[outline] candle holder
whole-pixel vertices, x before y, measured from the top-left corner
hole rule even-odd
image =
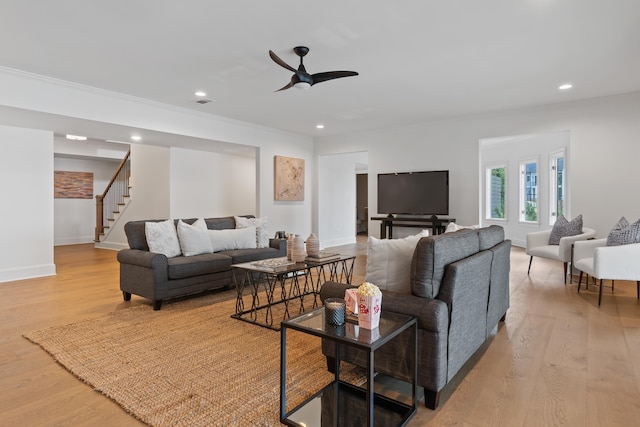
[[[346,303],[344,299],[340,298],[327,298],[324,303],[325,311],[325,320],[327,324],[334,325],[342,325],[345,323],[346,307]]]

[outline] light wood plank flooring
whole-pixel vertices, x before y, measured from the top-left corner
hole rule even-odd
[[[439,410],[431,411],[422,406],[410,425],[509,426],[628,426],[640,424],[640,303],[636,298],[635,282],[616,282],[615,296],[605,287],[601,308],[597,307],[597,286],[577,294],[577,284],[562,284],[562,264],[542,259],[534,259],[530,277],[526,273],[528,259],[521,248],[513,248],[511,260],[511,306],[505,323],[474,359],[474,364],[464,369],[464,375],[453,381],[457,387],[444,392]],[[21,334],[27,331],[103,315],[111,311],[149,302],[135,295],[129,303],[123,302],[118,285],[118,265],[115,251],[95,249],[91,244],[55,247],[56,276],[4,283],[0,283],[0,426],[133,426],[141,424],[115,404],[74,377],[37,346],[22,338]],[[354,274],[364,276],[366,240],[358,238],[358,244],[339,247],[340,251],[359,254]]]

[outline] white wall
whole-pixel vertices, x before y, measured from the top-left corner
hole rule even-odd
[[[317,211],[318,225],[316,231],[321,247],[341,245],[355,242],[356,234],[356,171],[358,166],[367,162],[367,152],[350,153],[335,155],[318,156],[318,183],[317,187],[318,199]]]
[[[515,245],[524,247],[527,233],[552,228],[549,224],[549,205],[550,167],[551,155],[560,151],[565,151],[566,169],[569,174],[572,164],[569,151],[570,132],[557,132],[545,134],[525,135],[502,138],[492,138],[482,140],[480,150],[479,191],[482,195],[480,203],[480,223],[484,226],[495,224],[505,227],[505,233],[509,235]],[[520,176],[519,171],[520,161],[533,160],[537,161],[538,183],[538,221],[536,224],[520,222],[519,217]],[[497,165],[506,165],[506,175],[505,220],[486,219],[486,169]],[[567,201],[568,208],[565,214],[566,218],[572,220],[569,197]],[[565,188],[569,195],[571,190],[571,183],[567,180]]]
[[[102,194],[119,165],[119,161],[113,160],[90,160],[54,157],[54,171],[93,172],[93,191],[94,197],[90,199],[76,199],[54,198],[54,245],[62,245],[88,243],[92,243],[95,237],[96,215],[96,202],[95,195]]]
[[[145,137],[144,146],[158,149],[149,158],[134,160],[134,147],[141,144],[132,144],[132,169],[141,173],[134,177],[133,199],[107,237],[107,242],[101,246],[117,249],[127,245],[122,226],[128,219],[167,218],[171,215],[170,192],[171,180],[169,146],[181,146],[184,140],[208,153],[207,140],[256,147],[255,215],[268,218],[270,232],[285,230],[301,234],[310,233],[312,224],[312,185],[314,175],[313,156],[314,143],[312,138],[257,125],[98,89],[7,69],[0,68],[0,85],[3,89],[0,104],[4,109],[15,109],[22,126],[48,130],[60,126],[64,128],[75,126],[90,137],[122,140],[122,137],[109,137],[110,132],[121,134],[131,128]],[[305,200],[300,202],[274,202],[274,159],[275,155],[305,159]],[[29,162],[29,155],[14,159],[18,164]],[[10,125],[13,115],[4,115],[0,121]],[[30,121],[23,115],[25,111],[32,112],[31,126],[25,125]],[[0,179],[11,179],[0,169]],[[167,145],[168,134],[177,143]],[[142,201],[136,192],[136,188],[146,196]],[[99,129],[99,135],[91,135],[91,129]],[[142,175],[149,173],[148,181],[142,182]],[[40,219],[53,223],[53,212],[49,218]],[[164,136],[154,143],[154,136]]]
[[[53,133],[44,131],[19,128],[0,125],[0,144],[2,151],[0,158],[0,196],[2,200],[0,211],[0,282],[56,274],[53,256]]]
[[[170,218],[170,149],[165,147],[158,147],[141,144],[132,144],[130,159],[131,163],[130,192],[130,202],[109,231],[100,247],[116,249],[128,248],[124,226],[128,221],[146,219],[161,219]]]
[[[401,128],[382,130],[374,132],[319,138],[315,151],[320,155],[368,150],[369,154],[369,210],[371,217],[377,212],[376,179],[377,173],[410,170],[450,169],[450,214],[462,224],[474,224],[479,222],[479,143],[481,139],[508,135],[537,134],[569,130],[571,137],[570,149],[571,161],[568,179],[571,183],[570,211],[572,215],[583,214],[586,226],[595,228],[599,236],[604,236],[623,214],[633,221],[640,217],[640,196],[636,185],[637,163],[640,152],[640,93],[628,94],[511,112],[459,118]],[[369,223],[372,234],[379,232],[379,223]]]
[[[231,155],[176,148],[172,148],[170,162],[170,201],[172,218],[187,218],[210,217],[256,214],[256,159],[237,155]]]

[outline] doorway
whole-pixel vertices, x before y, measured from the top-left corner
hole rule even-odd
[[[369,220],[368,209],[368,173],[356,173],[356,235],[368,235],[368,224]]]

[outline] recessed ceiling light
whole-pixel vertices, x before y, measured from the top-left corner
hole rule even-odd
[[[317,127],[315,128],[320,129],[324,129],[325,126],[323,124],[319,124],[315,126]]]
[[[133,135],[132,137],[131,135],[131,140],[136,141],[140,141],[142,139],[141,136],[137,135]]]
[[[569,83],[564,83],[557,88],[560,90],[566,90],[571,89],[573,85]]]
[[[207,94],[203,91],[197,91],[196,93],[195,91],[195,96],[201,97],[205,97]]]
[[[87,140],[87,137],[85,136],[81,136],[68,134],[67,133],[66,138],[70,140],[82,141]]]

